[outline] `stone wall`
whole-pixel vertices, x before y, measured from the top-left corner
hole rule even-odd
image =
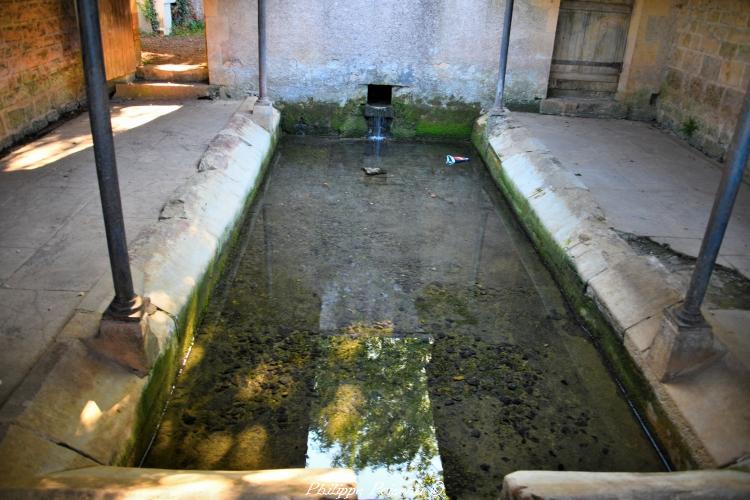
[[[489,106],[493,100],[497,77],[499,44],[504,6],[503,0],[426,0],[406,2],[402,0],[351,0],[344,2],[329,0],[298,0],[294,2],[268,2],[269,92],[274,99],[289,102],[319,101],[343,105],[350,100],[364,98],[369,83],[397,85],[396,95],[415,101],[438,103],[460,102]],[[257,89],[257,0],[205,0],[210,81],[240,93]],[[507,101],[510,105],[533,106],[545,96],[560,0],[527,0],[516,3],[511,41],[508,78]]]
[[[77,108],[83,99],[84,85],[74,0],[0,0],[0,151],[28,133],[37,131],[58,118],[60,114]]]
[[[666,67],[674,39],[675,19],[674,15],[676,4],[681,0],[635,0],[629,27],[628,38],[616,99],[628,104],[628,118],[640,120],[651,120],[655,118],[655,104],[660,93]]]
[[[657,118],[659,122],[676,131],[691,143],[711,156],[723,158],[731,140],[746,89],[750,80],[750,0],[680,0],[672,11],[675,21],[675,38],[667,64],[660,96],[657,102]]]

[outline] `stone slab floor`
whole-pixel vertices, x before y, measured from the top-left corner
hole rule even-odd
[[[108,279],[109,266],[87,114],[84,113],[28,144],[14,150],[0,160],[0,406],[5,401],[76,309],[83,307],[82,298],[100,279]],[[227,122],[241,101],[194,101],[148,103],[132,101],[113,105],[112,111],[119,175],[128,240],[132,242],[144,228],[157,220],[162,206],[172,191],[196,172],[196,167],[210,140]]]
[[[674,251],[693,257],[697,257],[721,174],[722,164],[710,159],[678,138],[647,123],[621,120],[578,118],[514,112],[515,117],[531,131],[532,135],[544,144],[566,169],[577,175],[590,190],[613,227],[618,230],[649,238],[659,243],[669,245]],[[746,277],[750,277],[750,186],[746,179],[740,191],[720,254],[719,264],[735,269]]]

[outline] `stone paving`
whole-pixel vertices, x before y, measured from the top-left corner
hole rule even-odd
[[[618,230],[650,238],[659,243],[669,245],[674,251],[693,257],[698,254],[721,174],[722,164],[710,159],[678,138],[647,123],[621,120],[578,118],[514,112],[514,117],[527,127],[535,138],[543,143],[565,168],[575,174],[588,187],[613,227]],[[736,270],[750,278],[750,187],[746,180],[740,191],[721,251],[718,263]]]
[[[36,140],[11,152],[0,160],[0,406],[5,401],[80,304],[84,295],[99,281],[110,274],[87,115],[83,113]],[[193,175],[208,143],[225,124],[239,105],[240,101],[196,101],[148,103],[134,101],[113,104],[113,121],[120,182],[128,241],[133,241],[143,229],[157,220],[162,206],[173,190]]]

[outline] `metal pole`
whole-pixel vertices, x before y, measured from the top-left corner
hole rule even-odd
[[[77,5],[81,39],[81,46],[96,167],[112,275],[115,289],[115,297],[107,312],[111,316],[117,319],[128,319],[133,312],[135,305],[141,302],[134,292],[129,262],[124,223],[118,181],[114,144],[110,120],[108,88],[106,82],[97,0],[78,0]]]
[[[679,320],[688,325],[697,325],[705,322],[700,309],[707,289],[741,183],[750,152],[750,85],[745,94],[743,106],[734,133],[728,156],[728,160],[722,176],[694,270],[684,303],[675,314]]]
[[[514,0],[506,0],[504,15],[503,28],[501,42],[498,80],[494,106],[494,110],[503,110],[503,100],[509,44],[510,34],[512,19]]]
[[[257,6],[258,10],[258,52],[259,94],[259,101],[264,104],[269,101],[267,93],[267,51],[266,28],[266,0],[258,0]]]

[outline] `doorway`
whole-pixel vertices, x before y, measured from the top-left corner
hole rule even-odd
[[[186,82],[200,83],[208,81],[207,55],[203,6],[202,0],[137,0],[141,48],[140,59],[137,75],[138,80],[153,81]]]
[[[610,98],[614,96],[622,69],[633,0],[606,0],[590,1],[562,0],[561,2],[551,67],[548,93],[548,97],[575,97]]]

